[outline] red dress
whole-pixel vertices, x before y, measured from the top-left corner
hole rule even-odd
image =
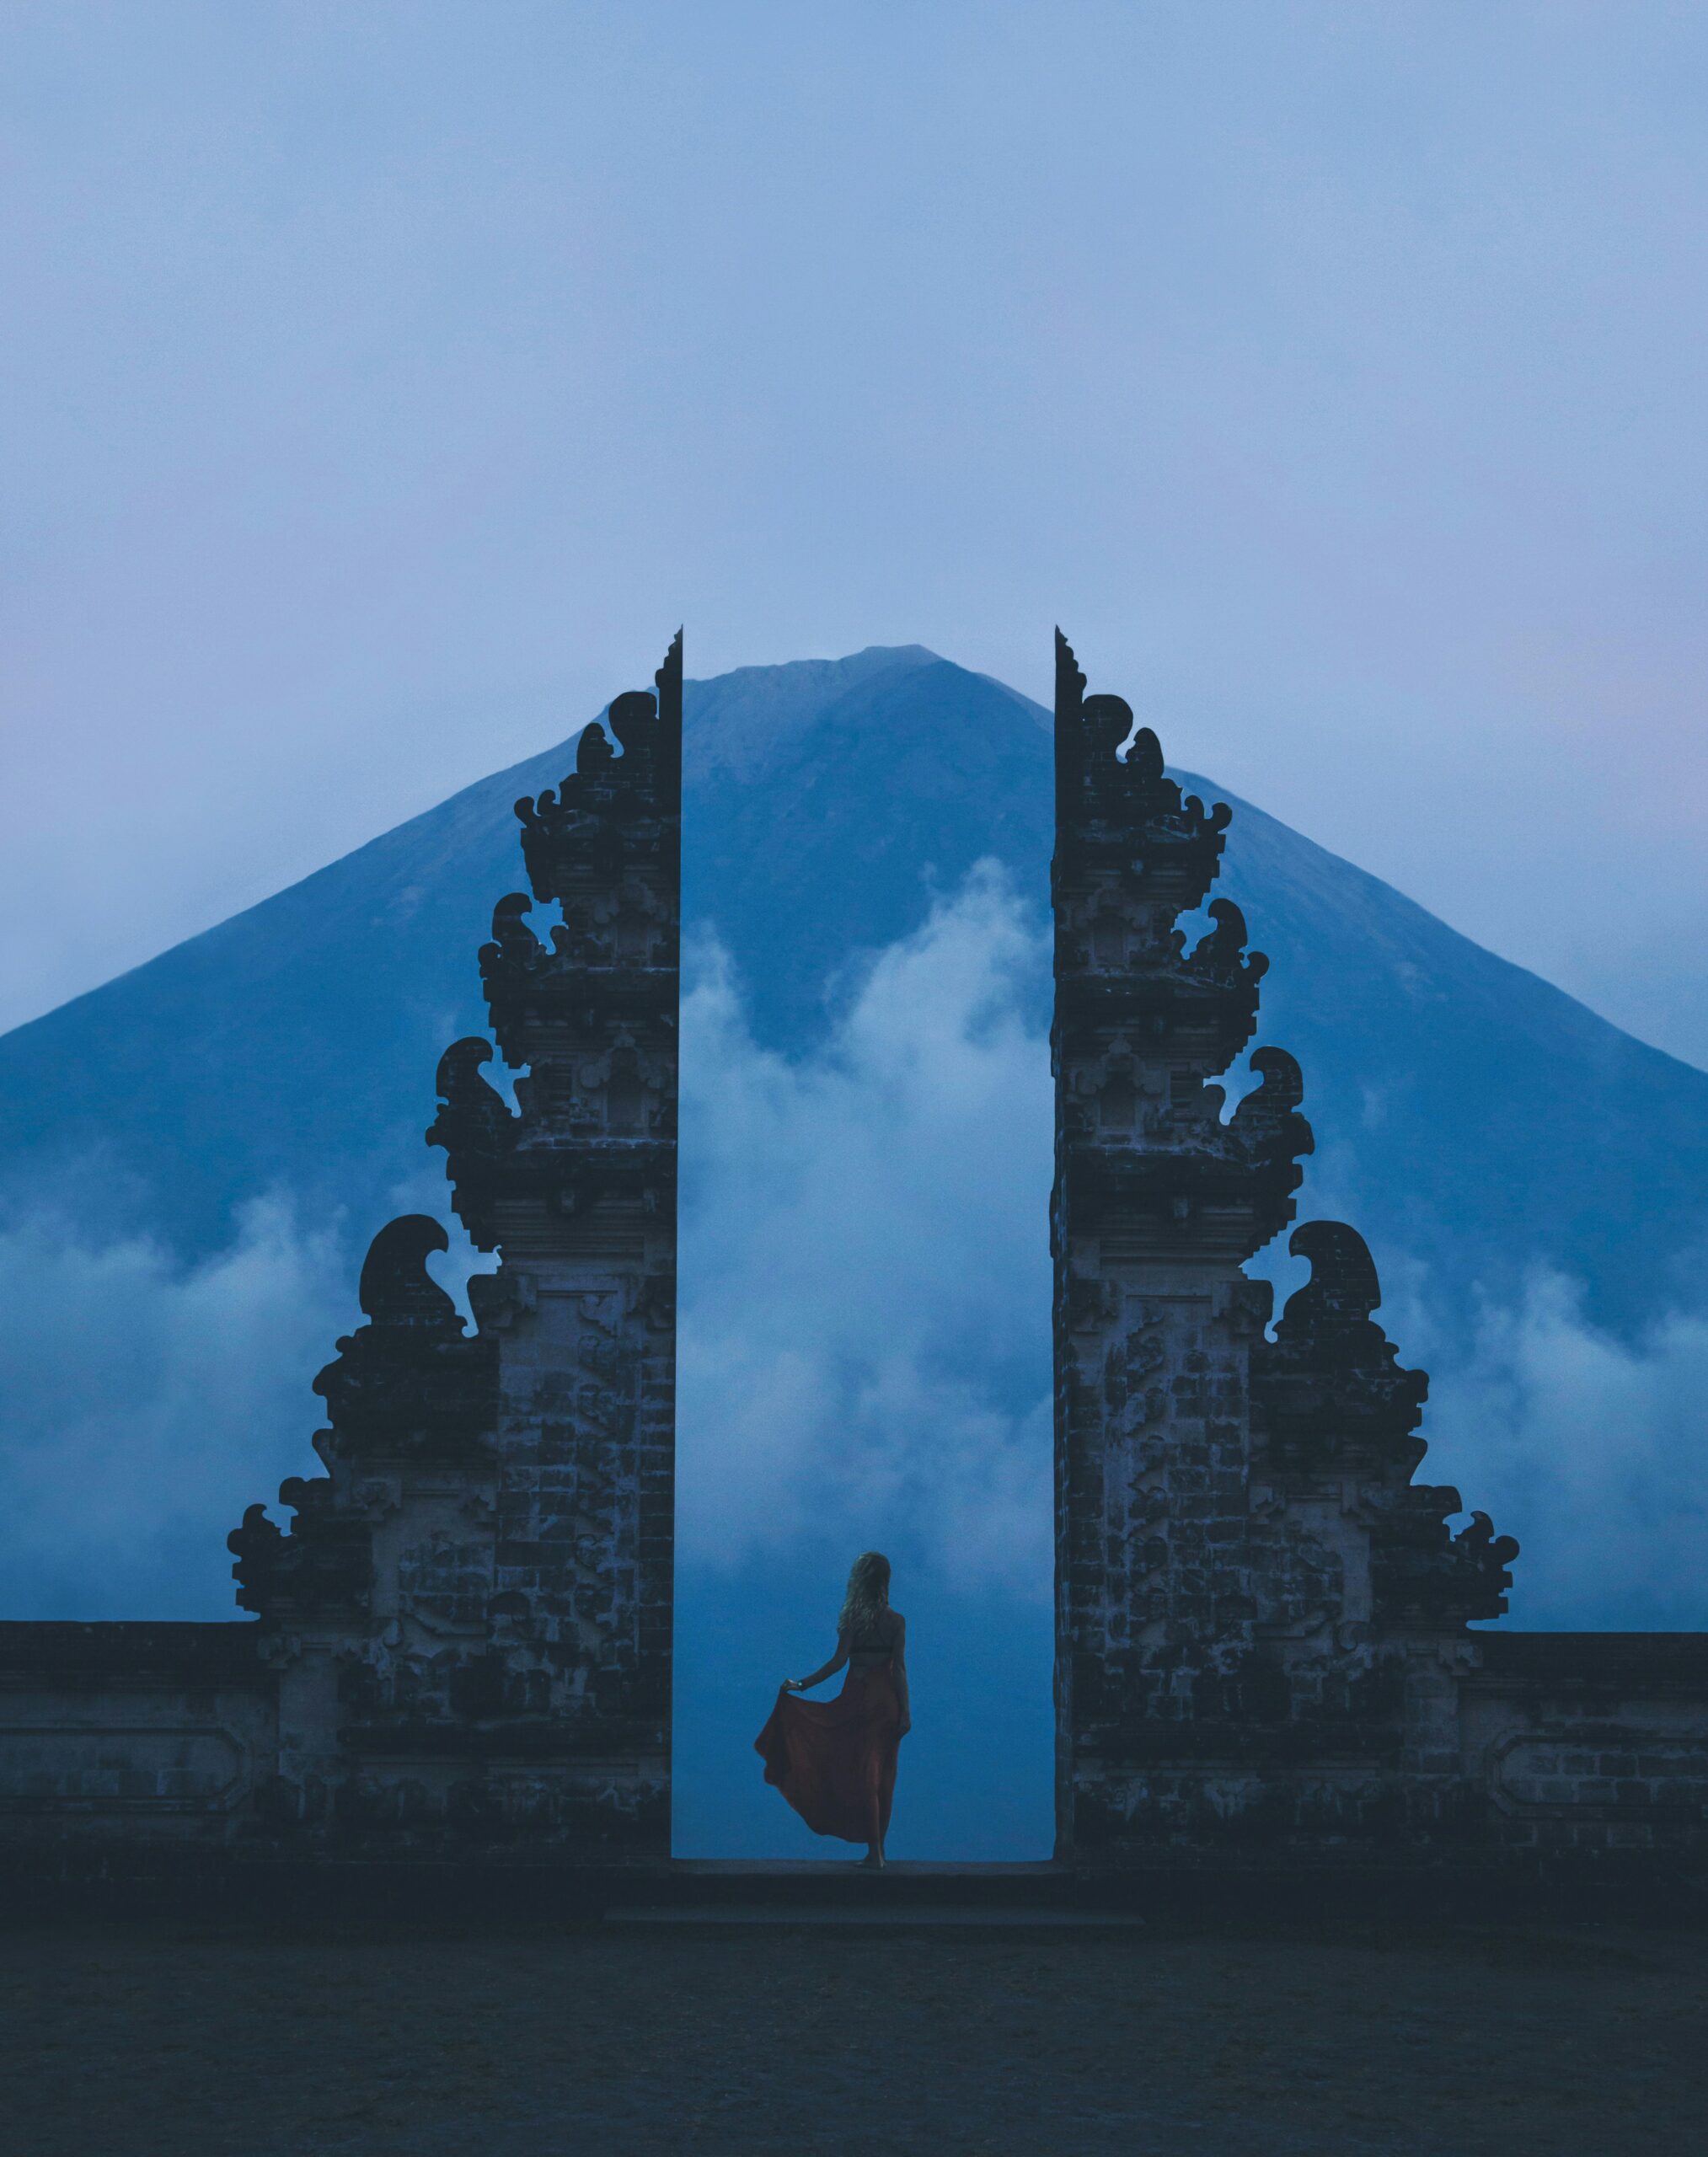
[[[754,1744],[765,1762],[764,1777],[816,1833],[853,1842],[881,1842],[889,1825],[897,1769],[902,1714],[891,1661],[862,1670],[849,1669],[843,1689],[834,1699],[817,1703],[780,1689],[774,1710]]]

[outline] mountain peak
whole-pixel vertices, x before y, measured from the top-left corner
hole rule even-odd
[[[751,779],[785,745],[811,732],[830,709],[849,693],[887,674],[901,675],[944,662],[923,645],[872,645],[837,659],[816,659],[740,668],[714,678],[688,683],[684,757],[684,784],[716,773]]]

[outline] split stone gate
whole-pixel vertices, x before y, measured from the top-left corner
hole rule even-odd
[[[1384,1864],[1427,1869],[1697,1862],[1708,1835],[1708,1635],[1472,1633],[1502,1612],[1517,1546],[1448,1488],[1417,1482],[1426,1377],[1404,1368],[1373,1317],[1380,1291],[1368,1251],[1350,1225],[1313,1221],[1291,1233],[1312,1274],[1270,1331],[1271,1293],[1243,1265],[1291,1223],[1310,1134],[1298,1066],[1271,1046],[1231,1113],[1220,1084],[1252,1040],[1264,972],[1233,898],[1216,897],[1196,941],[1181,931],[1216,880],[1229,811],[1183,796],[1120,698],[1094,694],[1057,639],[1053,1260],[1055,1268],[1057,1855],[1080,1865],[1132,1868]],[[361,1325],[320,1375],[323,1476],[283,1485],[288,1531],[254,1505],[229,1539],[244,1622],[0,1624],[0,1839],[14,1865],[72,1875],[165,1855],[609,1863],[669,1856],[682,682],[679,636],[648,692],[618,697],[559,789],[517,804],[528,891],[500,897],[479,961],[495,1043],[516,1078],[514,1110],[484,1076],[493,1042],[468,1038],[445,1052],[430,1143],[444,1148],[456,1214],[499,1269],[471,1282],[472,1333],[426,1270],[446,1230],[418,1215],[382,1228],[361,1272]]]

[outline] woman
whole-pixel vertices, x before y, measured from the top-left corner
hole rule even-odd
[[[890,1561],[879,1552],[865,1552],[853,1565],[839,1619],[835,1656],[809,1677],[784,1681],[772,1714],[755,1744],[766,1763],[765,1777],[816,1833],[869,1844],[864,1865],[882,1867],[894,1788],[899,1740],[911,1727],[905,1658],[905,1619],[889,1606]],[[846,1667],[849,1672],[840,1695],[827,1703],[806,1702],[792,1698]]]

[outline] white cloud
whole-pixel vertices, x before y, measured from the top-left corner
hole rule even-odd
[[[1437,1381],[1424,1429],[1432,1448],[1422,1474],[1458,1483],[1466,1501],[1520,1539],[1510,1622],[1518,1626],[1695,1630],[1708,1624],[1708,1316],[1668,1314],[1636,1344],[1626,1345],[1587,1323],[1576,1285],[1552,1273],[1534,1276],[1519,1308],[1485,1310],[1470,1362]]]
[[[0,1286],[7,1320],[0,1341],[4,1510],[0,1517],[0,1607],[13,1617],[234,1616],[224,1539],[249,1501],[270,1499],[285,1474],[319,1472],[308,1442],[321,1414],[309,1383],[357,1314],[336,1225],[305,1234],[283,1201],[267,1201],[247,1209],[230,1250],[186,1271],[146,1237],[91,1244],[66,1219],[40,1213],[0,1234]]]
[[[1046,944],[999,869],[985,864],[917,932],[880,956],[822,1055],[795,1066],[753,1045],[728,967],[715,948],[704,946],[683,1014],[683,1224],[678,1535],[685,1556],[732,1566],[811,1530],[930,1554],[951,1587],[999,1581],[1009,1590],[1047,1597],[1052,1534],[1047,1208],[1052,1147],[1048,1046],[1022,1015]]]

